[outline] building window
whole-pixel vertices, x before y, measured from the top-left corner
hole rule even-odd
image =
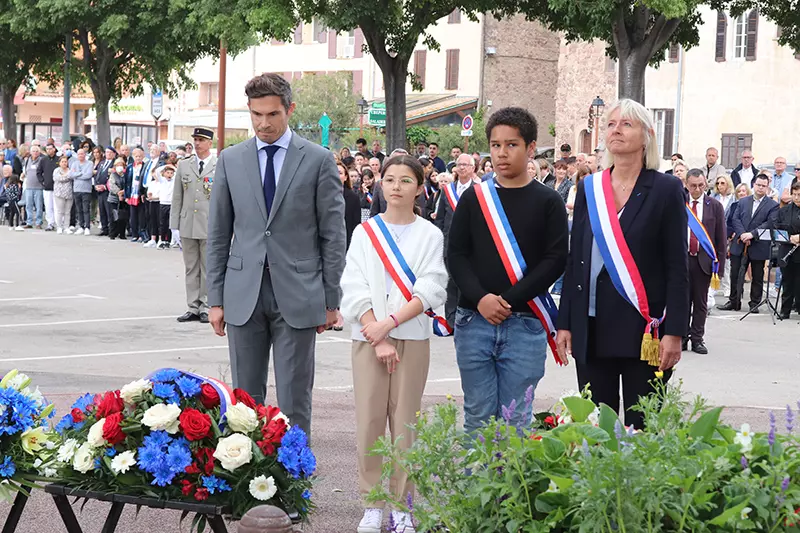
[[[460,24],[461,20],[461,11],[460,9],[456,9],[448,15],[448,24]]]
[[[726,51],[727,19],[727,15],[722,11],[717,11],[717,18],[716,37],[715,46],[715,60],[718,62],[724,62],[726,58]]]
[[[424,90],[425,86],[426,60],[427,50],[418,50],[414,52],[414,56],[413,73],[416,77],[416,81],[420,84],[421,88]]]
[[[746,27],[747,37],[745,57],[747,61],[752,61],[756,60],[756,50],[758,30],[758,25],[759,15],[757,9],[752,9],[747,16],[747,23]]]
[[[459,49],[446,50],[446,75],[445,90],[458,90],[459,64]]]
[[[732,169],[739,165],[742,151],[752,149],[752,134],[722,134],[722,139],[721,144],[722,150],[720,163],[727,169]]]
[[[734,58],[744,58],[746,53],[747,44],[746,23],[744,15],[740,15],[735,21],[734,42]]]
[[[680,51],[680,44],[674,43],[670,45],[668,52],[668,59],[670,63],[674,63],[679,61]]]
[[[660,154],[663,159],[670,159],[673,149],[674,123],[674,109],[654,109],[653,112],[656,134],[656,139],[660,150]]]
[[[353,58],[355,55],[355,30],[351,30],[346,34],[337,36],[337,58]]]
[[[215,82],[211,83],[200,83],[200,106],[209,106],[213,107],[218,105],[218,100],[219,84]]]

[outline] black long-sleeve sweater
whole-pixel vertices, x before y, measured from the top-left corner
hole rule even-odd
[[[520,188],[498,188],[497,192],[527,265],[527,271],[522,280],[512,287],[481,211],[473,186],[464,192],[456,209],[450,229],[447,255],[449,272],[460,290],[459,306],[476,311],[478,302],[488,293],[501,295],[512,307],[513,312],[532,312],[526,302],[546,291],[564,272],[568,251],[569,236],[566,212],[559,193],[533,180],[528,186]]]

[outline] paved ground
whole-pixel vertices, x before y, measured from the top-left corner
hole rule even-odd
[[[116,388],[161,367],[174,366],[225,379],[229,376],[226,340],[215,337],[208,326],[176,323],[175,318],[184,311],[181,253],[146,249],[139,245],[97,237],[67,236],[37,231],[11,232],[0,225],[0,247],[3,267],[0,271],[0,373],[16,367],[30,374],[62,411],[78,394]],[[766,427],[768,409],[779,410],[799,399],[795,380],[800,373],[800,324],[796,318],[774,326],[765,313],[739,321],[740,314],[716,312],[709,318],[707,341],[711,354],[703,357],[686,352],[677,374],[688,393],[705,395],[713,403],[727,406],[725,417],[734,424],[748,421],[756,428]],[[309,530],[328,533],[354,531],[360,514],[356,477],[353,404],[347,332],[323,334],[318,338],[314,425],[315,450],[320,466],[315,496],[320,507]],[[445,394],[461,395],[452,341],[434,338],[432,362],[425,400],[427,406],[442,400]],[[142,511],[136,519],[131,509],[122,519],[118,532],[179,532],[178,513]],[[38,492],[24,515],[20,533],[64,531],[51,502]],[[549,361],[546,376],[536,391],[536,407],[544,410],[564,391],[576,388],[573,368],[559,369]],[[107,506],[96,502],[86,506],[79,518],[86,532],[100,531]],[[9,506],[1,505],[0,517],[2,521]]]

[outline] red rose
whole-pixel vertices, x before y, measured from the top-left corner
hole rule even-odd
[[[262,452],[265,456],[271,456],[275,451],[275,446],[273,443],[266,440],[261,440],[256,442]]]
[[[256,408],[258,418],[263,419],[270,421],[276,416],[281,413],[278,407],[258,405]]]
[[[191,494],[195,489],[195,485],[189,481],[187,480],[182,480],[181,482],[182,484],[182,488],[181,488],[183,496],[190,496]]]
[[[180,427],[181,430],[189,441],[197,441],[209,436],[212,422],[210,416],[192,408],[187,408],[179,415]]]
[[[237,388],[232,391],[237,402],[243,403],[247,406],[252,409],[256,409],[256,403],[252,396],[248,393],[242,389]]]
[[[279,443],[287,431],[287,426],[285,420],[278,418],[271,421],[263,426],[261,430],[264,440],[273,443]]]
[[[198,488],[194,496],[196,500],[200,501],[204,501],[208,499],[209,495],[209,492],[207,488]]]
[[[124,442],[126,435],[122,430],[120,425],[123,419],[122,413],[114,413],[105,418],[105,421],[103,425],[103,438],[112,445],[116,445]]]
[[[214,468],[214,450],[210,448],[199,448],[195,453],[196,460],[203,465],[203,469],[206,475],[212,475]]]
[[[220,405],[220,399],[219,395],[213,386],[207,383],[203,383],[201,386],[200,400],[203,406],[208,409],[212,409]]]
[[[108,418],[109,415],[121,412],[124,408],[124,403],[119,394],[119,391],[108,391],[103,396],[99,404],[95,398],[95,402],[97,407],[97,418]]]
[[[85,420],[85,414],[78,408],[73,408],[71,412],[72,420],[77,423]]]

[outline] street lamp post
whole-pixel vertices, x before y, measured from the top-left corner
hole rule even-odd
[[[363,137],[364,116],[368,113],[368,109],[369,105],[367,101],[362,97],[357,102],[358,111],[360,119],[360,137]]]
[[[592,149],[596,148],[599,143],[599,130],[600,118],[603,112],[605,105],[604,101],[598,96],[593,101],[590,107],[590,126],[593,131],[593,144]]]

